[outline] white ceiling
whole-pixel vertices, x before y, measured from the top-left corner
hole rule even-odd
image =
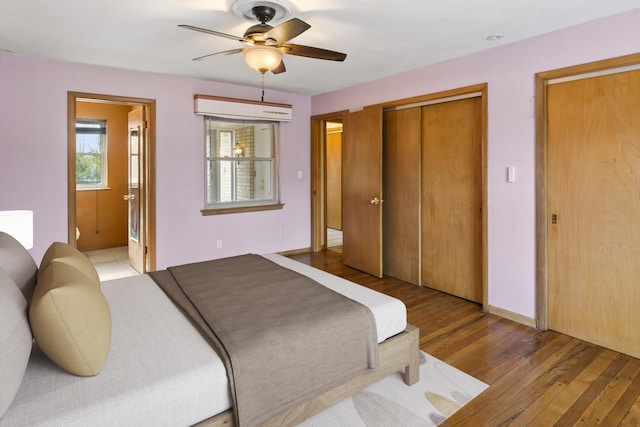
[[[265,88],[312,95],[331,91],[527,38],[640,7],[640,0],[426,0],[288,0],[296,17],[310,24],[311,28],[290,42],[344,52],[348,55],[344,63],[285,55],[286,73],[265,75]],[[244,46],[236,41],[178,28],[177,24],[187,24],[240,36],[252,23],[237,17],[231,12],[232,0],[0,0],[0,49],[21,55],[197,78],[260,87],[260,74],[246,66],[242,54],[217,56],[205,61],[191,61],[195,57]],[[504,38],[497,41],[486,40],[490,34],[503,34]],[[271,24],[281,23],[277,16]]]

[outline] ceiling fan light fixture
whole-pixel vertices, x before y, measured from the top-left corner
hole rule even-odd
[[[250,67],[262,73],[263,74],[274,69],[279,66],[282,60],[282,53],[278,48],[264,45],[259,45],[246,48],[243,51],[245,60]]]

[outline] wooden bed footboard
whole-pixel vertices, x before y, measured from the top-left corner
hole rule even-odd
[[[414,385],[419,379],[419,328],[408,324],[405,330],[379,344],[379,367],[374,371],[357,377],[308,401],[302,403],[271,419],[263,425],[270,426],[293,426],[318,413],[353,395],[387,376],[404,369],[404,382],[408,385]],[[197,427],[233,427],[234,423],[232,411],[229,410],[196,424]]]

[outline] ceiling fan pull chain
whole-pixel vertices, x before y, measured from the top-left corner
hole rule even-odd
[[[261,73],[261,85],[262,91],[261,102],[264,102],[264,76],[265,72]]]

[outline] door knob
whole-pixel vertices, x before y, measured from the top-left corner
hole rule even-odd
[[[375,198],[371,199],[371,204],[378,205],[382,203],[383,201],[384,200],[377,198],[379,197],[373,197]]]
[[[134,200],[135,199],[135,195],[131,194],[127,194],[123,196],[123,199],[126,201],[130,200]]]

